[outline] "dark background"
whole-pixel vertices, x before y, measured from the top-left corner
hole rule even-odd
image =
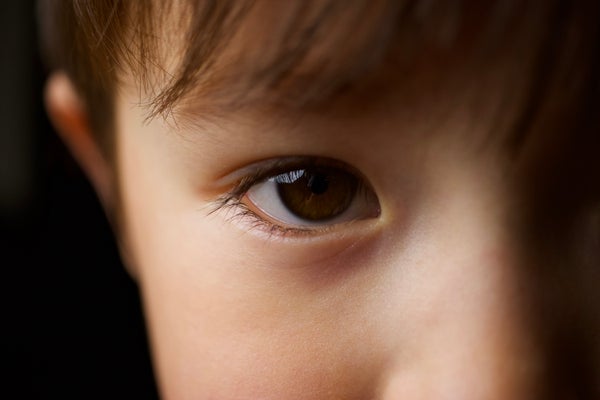
[[[137,288],[121,264],[110,229],[92,189],[51,128],[43,110],[42,95],[44,79],[47,73],[39,59],[35,23],[35,1],[0,1],[0,228],[2,287],[2,361],[4,365],[2,397],[25,399],[118,399],[123,398],[148,399],[157,398],[150,362]]]

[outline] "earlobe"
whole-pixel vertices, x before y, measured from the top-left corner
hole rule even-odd
[[[55,72],[48,79],[45,90],[45,103],[48,114],[58,133],[92,183],[105,209],[110,210],[113,199],[110,166],[93,137],[85,105],[68,76],[61,72]]]

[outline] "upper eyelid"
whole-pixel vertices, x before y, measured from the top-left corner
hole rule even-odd
[[[269,172],[278,169],[284,162],[284,158],[274,158],[255,162],[237,169],[217,179],[214,185],[220,187],[230,186],[234,184],[237,184],[249,177],[254,177],[258,179]],[[288,159],[299,158],[295,156],[293,157],[289,157]]]
[[[244,181],[257,183],[258,182],[288,171],[294,168],[304,168],[311,166],[319,165],[338,168],[348,170],[364,179],[361,174],[349,165],[339,160],[329,158],[310,155],[304,156],[286,156],[261,160],[245,166],[234,171],[216,180],[215,187],[224,187],[242,184]]]

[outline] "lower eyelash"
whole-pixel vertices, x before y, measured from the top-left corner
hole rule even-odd
[[[267,220],[263,218],[241,201],[243,195],[238,194],[240,191],[238,186],[230,192],[216,200],[213,208],[207,215],[224,210],[228,215],[226,220],[231,221],[237,220],[249,224],[249,229],[257,229],[270,235],[288,236],[289,235],[313,235],[321,232],[326,229],[313,228],[309,229],[292,227],[285,227]]]

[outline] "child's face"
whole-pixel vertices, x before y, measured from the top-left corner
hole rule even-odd
[[[146,309],[157,371],[165,398],[264,399],[402,398],[519,399],[530,393],[540,362],[525,312],[520,259],[508,225],[512,196],[507,159],[484,140],[490,127],[485,114],[472,116],[461,104],[461,94],[442,93],[439,102],[458,106],[445,115],[428,104],[425,92],[406,102],[392,90],[383,97],[350,99],[329,114],[277,115],[275,110],[247,109],[206,122],[201,117],[179,125],[156,119],[146,125],[136,92],[124,93],[118,101],[118,161],[127,240],[138,274]],[[327,223],[327,211],[313,223],[295,217],[277,191],[286,184],[273,182],[249,188],[253,195],[243,195],[241,205],[217,209],[216,203],[241,180],[267,168],[265,178],[304,168],[313,169],[316,156],[321,174],[342,174],[341,180],[363,179],[369,195],[346,188],[352,184],[329,185],[330,202],[352,205],[329,214],[340,214],[338,223]],[[305,184],[297,183],[299,202],[311,196]],[[302,216],[316,207],[308,203],[295,209]],[[336,172],[339,161],[351,167],[350,172]]]
[[[512,218],[520,199],[515,189],[528,180],[490,133],[498,119],[498,99],[487,94],[503,89],[480,75],[469,81],[434,78],[440,71],[427,69],[400,83],[386,70],[359,92],[351,92],[322,111],[297,111],[258,104],[206,117],[207,104],[186,101],[185,120],[172,121],[156,118],[148,122],[136,88],[132,84],[117,97],[116,138],[117,160],[126,249],[135,268],[143,295],[159,382],[165,399],[531,399],[543,382],[545,354],[537,345],[539,328],[532,318],[525,259]],[[530,165],[529,154],[537,154],[535,140],[518,162]]]

